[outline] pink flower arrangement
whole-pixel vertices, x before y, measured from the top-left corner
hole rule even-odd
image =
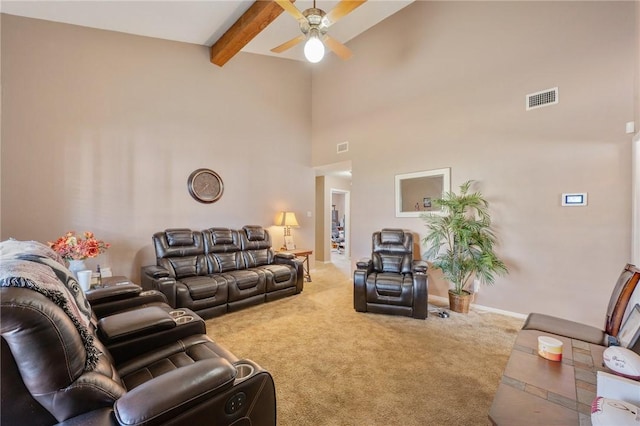
[[[95,257],[104,252],[111,245],[101,240],[97,240],[92,232],[87,231],[81,236],[76,236],[75,231],[69,231],[63,236],[59,238],[54,242],[48,242],[49,246],[62,257],[66,260],[82,260]]]

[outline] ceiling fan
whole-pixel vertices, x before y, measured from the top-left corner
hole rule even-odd
[[[320,9],[316,8],[315,0],[313,2],[313,7],[307,9],[302,12],[293,5],[290,0],[273,0],[298,21],[302,34],[270,50],[275,53],[281,53],[306,40],[304,50],[305,56],[309,62],[316,63],[323,58],[325,49],[324,44],[338,56],[343,60],[347,60],[352,56],[352,52],[344,45],[327,34],[329,27],[365,2],[367,0],[341,0],[332,10],[327,13]]]

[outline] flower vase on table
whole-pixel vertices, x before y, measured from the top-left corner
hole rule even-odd
[[[74,231],[70,231],[53,242],[48,242],[49,246],[65,260],[69,263],[68,269],[72,272],[75,278],[78,279],[78,271],[87,270],[84,260],[88,258],[94,258],[103,253],[110,247],[110,244],[96,238],[92,232],[86,231],[81,235],[77,235]]]
[[[78,275],[77,272],[83,270],[87,270],[86,265],[84,260],[77,259],[75,259],[68,260],[69,264],[68,268],[72,273],[76,280],[78,279]]]

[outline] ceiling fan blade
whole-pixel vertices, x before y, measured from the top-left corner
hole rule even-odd
[[[288,0],[274,0],[277,4],[281,6],[284,10],[294,17],[296,20],[301,21],[306,21],[306,19],[302,13]]]
[[[348,60],[352,57],[352,53],[350,49],[346,47],[346,46],[335,39],[328,35],[325,35],[323,40],[327,47],[335,53],[339,57],[344,60]]]
[[[303,34],[300,35],[276,47],[271,49],[272,52],[277,53],[281,53],[291,48],[301,42],[305,40],[306,36]]]
[[[339,4],[330,11],[329,11],[325,17],[327,26],[333,25],[337,21],[342,18],[367,1],[368,0],[342,0]]]

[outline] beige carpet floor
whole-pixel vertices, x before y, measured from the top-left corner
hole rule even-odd
[[[443,319],[433,314],[424,320],[384,315],[354,312],[352,298],[352,278],[331,264],[317,264],[312,271],[313,282],[307,283],[301,294],[207,320],[208,335],[239,357],[253,360],[271,373],[276,384],[278,426],[352,425],[356,426],[391,425],[488,425],[487,414],[516,335],[522,324],[522,320],[506,316],[472,310],[468,315],[452,313],[450,318]]]

